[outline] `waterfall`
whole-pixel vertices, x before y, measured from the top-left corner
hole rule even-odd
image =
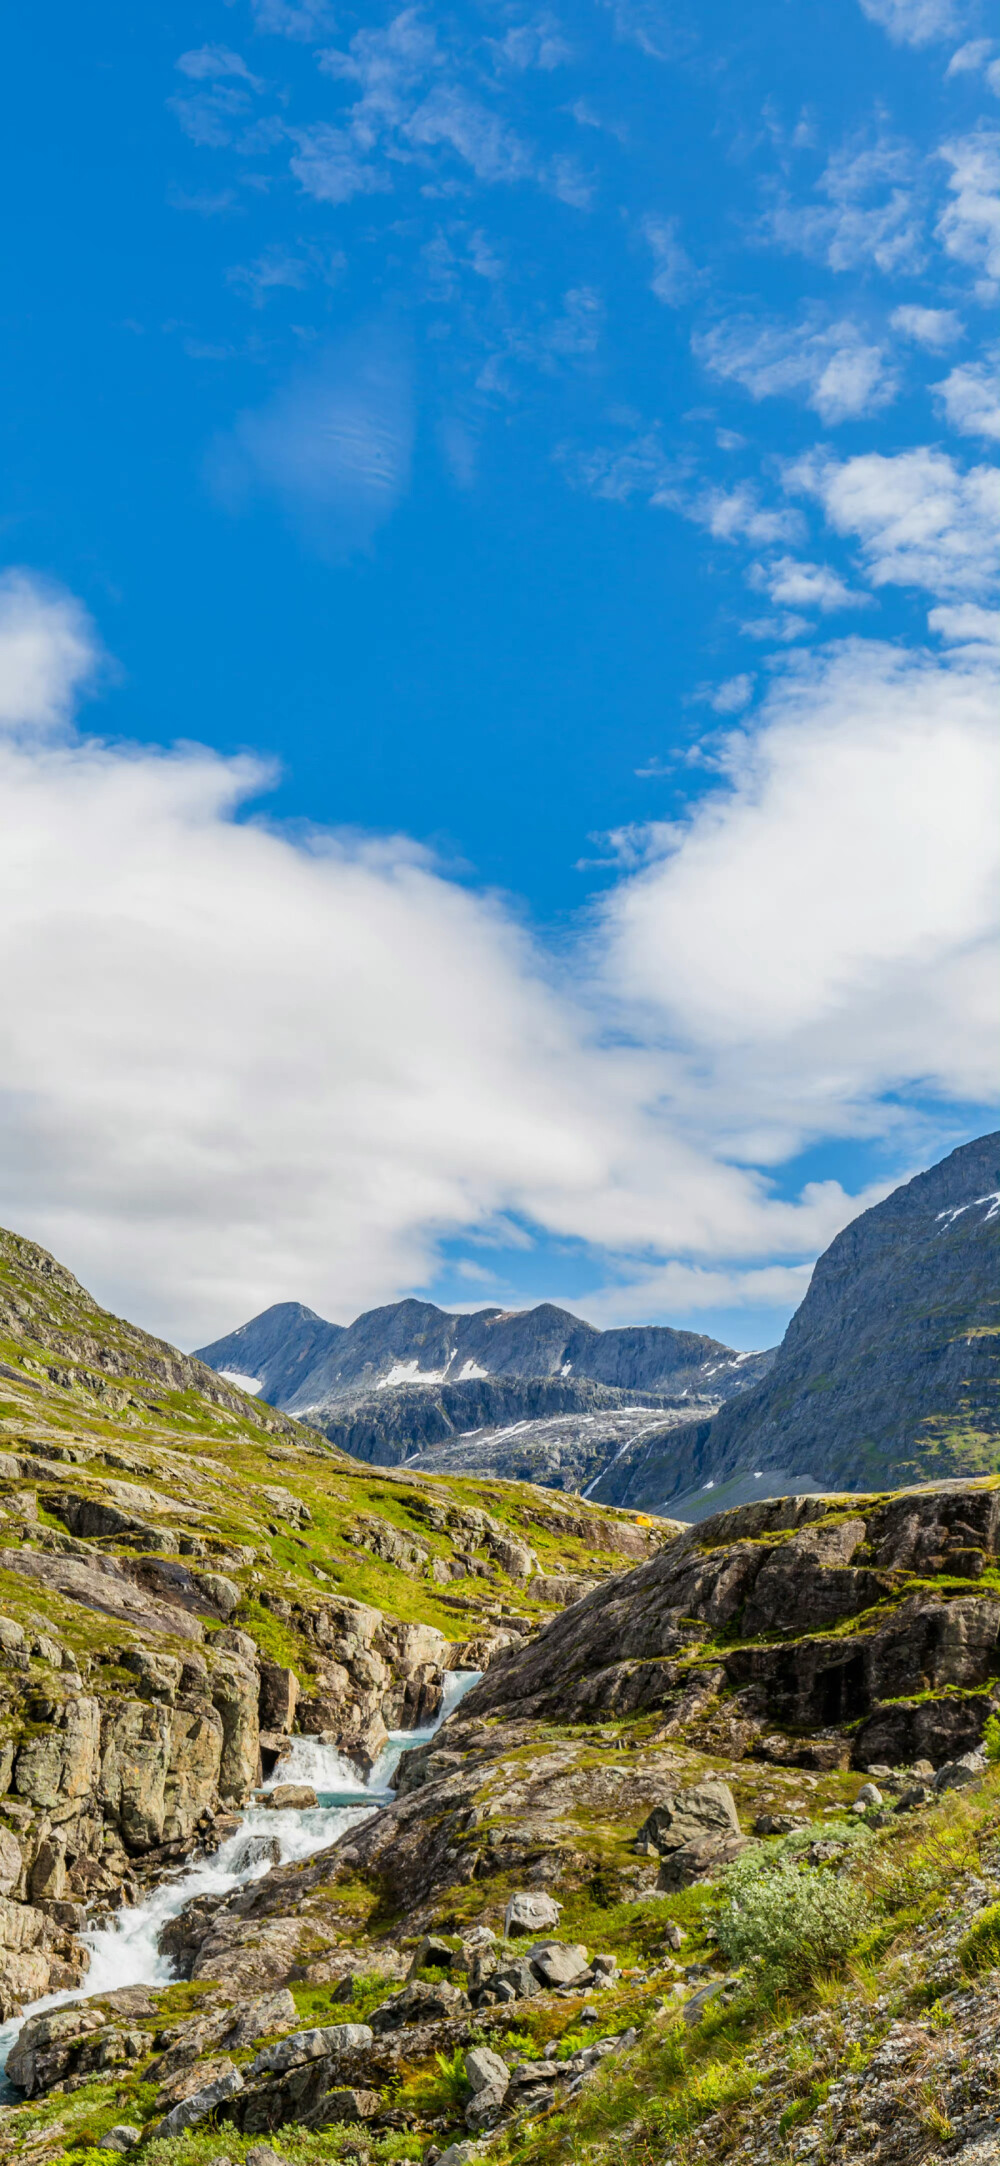
[[[244,1810],[238,1827],[212,1855],[200,1855],[162,1883],[139,1905],[121,1907],[106,1924],[85,1929],[79,1936],[92,1955],[83,1990],[58,1992],[41,1998],[0,2029],[0,2103],[14,2103],[20,2096],[3,2078],[7,2055],[26,2017],[75,2000],[94,1997],[128,1985],[165,1986],[175,1975],[159,1944],[164,1926],[198,1896],[227,1894],[239,1886],[263,1877],[277,1864],[295,1863],[334,1843],[343,1834],[392,1802],[388,1783],[404,1752],[429,1741],[468,1691],[479,1681],[480,1671],[446,1673],[441,1713],[427,1729],[393,1733],[366,1783],[346,1756],[314,1737],[294,1736],[288,1753],[263,1787],[266,1792],[293,1780],[311,1785],[317,1793],[318,1805],[302,1810],[276,1809],[255,1801]]]

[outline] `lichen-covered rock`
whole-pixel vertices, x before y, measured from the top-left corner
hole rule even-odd
[[[39,1806],[51,1808],[64,1799],[83,1798],[93,1789],[97,1774],[100,1737],[100,1707],[96,1698],[82,1696],[66,1700],[45,1729],[28,1738],[17,1751],[13,1771],[13,1785],[18,1794]]]
[[[259,1684],[255,1670],[232,1655],[226,1655],[217,1665],[211,1679],[212,1703],[221,1718],[223,1732],[219,1776],[219,1790],[223,1803],[238,1804],[244,1801],[259,1778],[260,1755],[258,1702]]]

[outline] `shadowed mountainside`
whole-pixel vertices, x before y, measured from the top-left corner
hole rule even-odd
[[[994,1472],[1000,1458],[1000,1137],[994,1132],[960,1148],[851,1222],[818,1260],[810,1286],[763,1381],[714,1417],[638,1442],[593,1485],[594,1496],[638,1509],[667,1510],[686,1490],[772,1469],[849,1489]]]

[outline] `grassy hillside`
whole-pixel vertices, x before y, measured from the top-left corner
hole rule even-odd
[[[24,1542],[36,1550],[66,1540],[65,1497],[110,1506],[138,1524],[96,1538],[104,1552],[127,1559],[188,1555],[224,1573],[239,1591],[239,1605],[226,1620],[275,1641],[277,1627],[262,1611],[271,1594],[300,1606],[332,1591],[464,1641],[509,1614],[526,1623],[552,1609],[513,1551],[530,1549],[542,1575],[602,1576],[641,1556],[661,1538],[653,1522],[591,1508],[516,1484],[429,1480],[355,1463],[311,1430],[228,1384],[200,1363],[101,1308],[64,1267],[36,1245],[0,1230],[0,1549]],[[9,1615],[45,1616],[80,1649],[144,1636],[125,1621],[113,1625],[39,1581],[1,1570],[0,1597]],[[472,1540],[467,1513],[485,1512],[511,1540],[513,1570]],[[206,1603],[202,1622],[209,1635],[221,1622]]]

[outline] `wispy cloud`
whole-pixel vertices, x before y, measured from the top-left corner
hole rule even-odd
[[[920,47],[960,33],[964,11],[957,0],[860,0],[863,12],[887,32],[894,43]]]
[[[390,176],[383,166],[370,163],[346,129],[327,123],[317,123],[307,127],[290,129],[289,134],[298,147],[290,162],[290,169],[306,193],[317,201],[334,205],[347,202],[357,195],[387,191],[391,186]]]
[[[990,38],[979,38],[965,43],[954,53],[946,70],[946,79],[969,73],[982,73],[991,89],[1000,94],[1000,59],[994,57],[997,53],[997,41]]]
[[[950,426],[960,433],[1000,442],[1000,346],[993,348],[984,361],[957,366],[933,388],[943,403]]]
[[[308,545],[333,560],[370,547],[376,533],[390,516],[408,487],[413,428],[410,382],[403,356],[387,337],[373,334],[332,350],[288,381],[264,406],[240,415],[231,432],[216,443],[210,456],[209,477],[220,500],[235,511],[261,492],[276,498]]]
[[[279,36],[302,42],[310,42],[331,32],[335,24],[335,15],[329,0],[251,0],[255,28],[260,34]]]
[[[935,231],[947,252],[956,260],[984,274],[977,286],[983,300],[995,300],[1000,274],[1000,131],[983,127],[973,133],[942,145],[941,155],[951,169],[948,185],[954,199],[941,216]]]
[[[883,140],[871,147],[845,146],[830,158],[815,187],[824,201],[799,203],[783,190],[764,218],[761,231],[778,245],[824,262],[834,271],[843,272],[872,264],[888,275],[919,269],[925,258],[923,219],[917,186],[917,162],[910,145]]]
[[[653,256],[654,269],[650,284],[652,292],[668,306],[676,308],[692,298],[704,283],[704,273],[697,269],[680,240],[680,220],[676,217],[659,217],[650,213],[642,220],[642,234]]]
[[[309,244],[295,248],[274,243],[248,264],[230,266],[226,273],[227,283],[246,294],[255,308],[262,308],[271,292],[282,289],[301,291],[316,277],[332,285],[344,269],[346,258],[338,251],[325,252]]]
[[[739,382],[755,400],[784,395],[801,397],[829,425],[881,409],[896,396],[896,376],[880,345],[868,341],[853,321],[823,322],[815,311],[795,325],[744,315],[730,318],[692,339],[693,351],[710,372],[722,379]]]
[[[255,89],[261,88],[258,79],[252,76],[243,57],[228,47],[217,44],[208,44],[181,54],[176,64],[177,70],[192,80],[213,80],[230,77],[242,79]]]

